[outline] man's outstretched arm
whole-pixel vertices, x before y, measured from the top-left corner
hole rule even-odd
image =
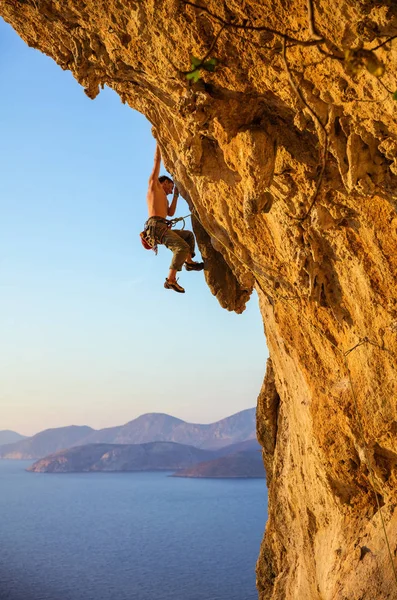
[[[149,179],[149,183],[152,184],[156,182],[157,184],[159,175],[161,163],[161,154],[160,149],[158,144],[157,143],[156,148],[154,160],[154,166],[151,174]]]

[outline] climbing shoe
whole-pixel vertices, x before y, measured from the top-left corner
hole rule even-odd
[[[178,284],[176,280],[175,281],[169,280],[167,277],[164,284],[164,288],[169,289],[171,289],[179,293],[185,293],[185,289]]]
[[[204,262],[195,262],[187,263],[186,261],[185,265],[185,269],[188,271],[200,271],[204,269]]]

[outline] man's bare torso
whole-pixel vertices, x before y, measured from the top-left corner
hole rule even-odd
[[[168,204],[167,197],[163,188],[159,182],[153,181],[149,186],[147,196],[148,213],[150,217],[156,216],[166,218],[168,214]]]

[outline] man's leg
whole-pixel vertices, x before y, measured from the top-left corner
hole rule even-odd
[[[181,238],[188,244],[190,252],[187,258],[187,262],[191,262],[193,256],[194,258],[195,254],[195,240],[194,235],[191,231],[187,230],[179,230],[177,229],[172,232],[176,234]]]
[[[184,289],[176,282],[176,273],[181,270],[184,263],[190,255],[190,246],[184,239],[175,232],[171,230],[167,230],[162,237],[161,243],[173,252],[173,256],[168,276],[164,285],[168,290],[170,288],[183,293]]]
[[[189,244],[190,253],[186,259],[186,270],[202,270],[204,267],[204,263],[198,263],[193,261],[192,259],[195,255],[195,240],[194,235],[191,231],[187,230],[175,230],[173,231]]]
[[[164,245],[173,252],[173,258],[170,267],[170,272],[171,278],[175,278],[176,272],[181,270],[184,263],[191,254],[191,248],[188,242],[183,238],[185,237],[179,235],[179,232],[171,230],[168,230],[164,235],[162,239],[162,244]]]

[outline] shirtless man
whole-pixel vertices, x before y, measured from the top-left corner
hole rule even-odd
[[[155,153],[154,166],[149,181],[147,199],[149,218],[145,226],[149,237],[154,244],[163,244],[173,252],[173,257],[168,276],[165,281],[164,287],[183,294],[186,290],[177,283],[176,274],[182,269],[183,263],[187,271],[201,271],[204,267],[204,263],[199,263],[192,260],[195,254],[195,240],[192,232],[185,230],[172,230],[168,227],[166,217],[171,217],[175,214],[179,193],[172,180],[166,176],[159,177],[161,158],[160,148],[157,144]],[[174,191],[172,201],[170,205],[166,197]]]

